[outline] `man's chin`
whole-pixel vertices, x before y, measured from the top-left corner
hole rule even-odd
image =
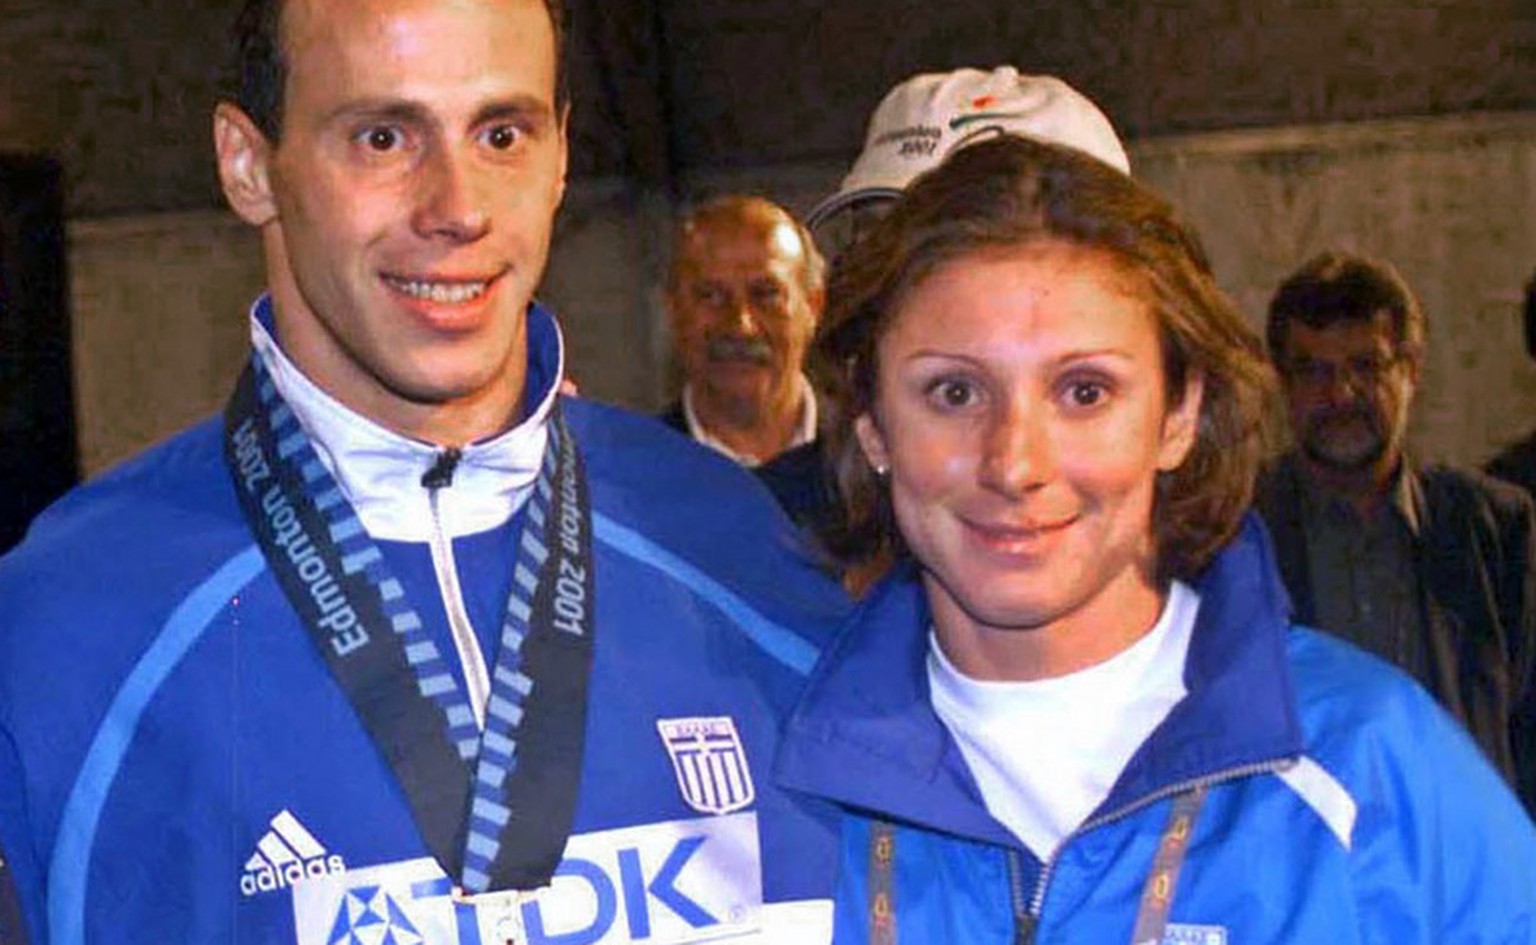
[[[764,384],[737,384],[711,383],[695,387],[695,409],[735,425],[744,426],[755,426],[764,419],[769,399]]]
[[[1366,472],[1378,465],[1385,453],[1385,445],[1378,442],[1360,445],[1354,449],[1343,446],[1308,442],[1303,444],[1303,452],[1314,465],[1336,473],[1349,474]]]
[[[768,399],[772,378],[769,369],[748,365],[711,370],[706,386],[710,394],[717,400],[741,403],[761,403]]]
[[[773,366],[768,363],[744,359],[734,359],[730,360],[710,360],[705,369],[713,378],[726,379],[770,376],[773,372]]]

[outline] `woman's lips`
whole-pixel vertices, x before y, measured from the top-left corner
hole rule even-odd
[[[985,522],[965,520],[966,526],[984,547],[1004,554],[1025,555],[1038,552],[1065,533],[1078,520],[1075,515],[1057,519],[1019,522]]]

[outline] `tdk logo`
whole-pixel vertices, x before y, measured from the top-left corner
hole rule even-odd
[[[691,820],[673,821],[572,836],[550,886],[537,890],[492,892],[478,895],[455,894],[453,883],[431,857],[348,870],[344,875],[306,881],[293,888],[298,945],[332,945],[339,941],[376,941],[381,928],[390,930],[384,941],[425,942],[444,945],[614,945],[630,942],[663,945],[732,939],[760,932],[762,919],[761,861],[755,812],[748,812]],[[351,928],[375,937],[337,938]]]
[[[269,829],[257,843],[257,851],[247,862],[239,883],[242,894],[247,897],[289,887],[307,879],[345,872],[346,866],[341,856],[329,854],[310,832],[301,825],[286,808],[271,820]]]
[[[610,863],[569,855],[557,869],[550,890],[536,897],[502,892],[454,899],[447,878],[412,884],[410,906],[396,905],[394,923],[404,935],[423,934],[427,921],[404,926],[410,917],[451,897],[456,920],[457,945],[489,945],[509,941],[524,945],[599,945],[610,942],[658,943],[696,940],[699,930],[720,927],[723,922],[678,885],[708,837],[699,835],[679,839],[659,866],[642,862],[642,849],[637,846],[619,847]],[[359,914],[349,901],[343,903],[332,926],[342,928]],[[376,924],[382,911],[375,907],[363,915]],[[369,885],[366,891],[377,896],[378,887]],[[746,911],[737,906],[735,919]]]
[[[629,941],[649,941],[653,934],[653,901],[668,912],[669,925],[680,921],[695,930],[720,925],[722,921],[677,887],[678,879],[707,838],[695,835],[678,840],[661,866],[647,876],[637,847],[620,848],[616,853],[616,869],[579,857],[567,857],[557,869],[555,882],[579,882],[587,887],[586,894],[596,898],[596,913],[586,926],[572,929],[550,928],[559,918],[546,918],[543,902],[534,901],[521,904],[522,920],[529,945],[596,945],[604,940],[616,923],[621,898]]]

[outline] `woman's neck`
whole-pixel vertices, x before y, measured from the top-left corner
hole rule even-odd
[[[1030,681],[1067,675],[1098,664],[1128,649],[1154,628],[1167,602],[1167,589],[1133,571],[1123,575],[1075,607],[1050,615],[1040,623],[1009,625],[990,622],[964,607],[931,573],[925,572],[923,580],[928,594],[936,636],[944,654],[959,671],[973,679],[995,681]]]

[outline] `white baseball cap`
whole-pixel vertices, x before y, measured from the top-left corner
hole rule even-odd
[[[872,199],[894,200],[915,177],[941,163],[947,155],[961,146],[1004,132],[1076,148],[1129,175],[1129,160],[1109,120],[1090,100],[1056,77],[1021,75],[1015,67],[1004,66],[989,71],[967,68],[945,73],[919,74],[897,85],[883,98],[870,119],[864,149],[836,193],[819,203],[806,220],[813,229],[844,208]]]

